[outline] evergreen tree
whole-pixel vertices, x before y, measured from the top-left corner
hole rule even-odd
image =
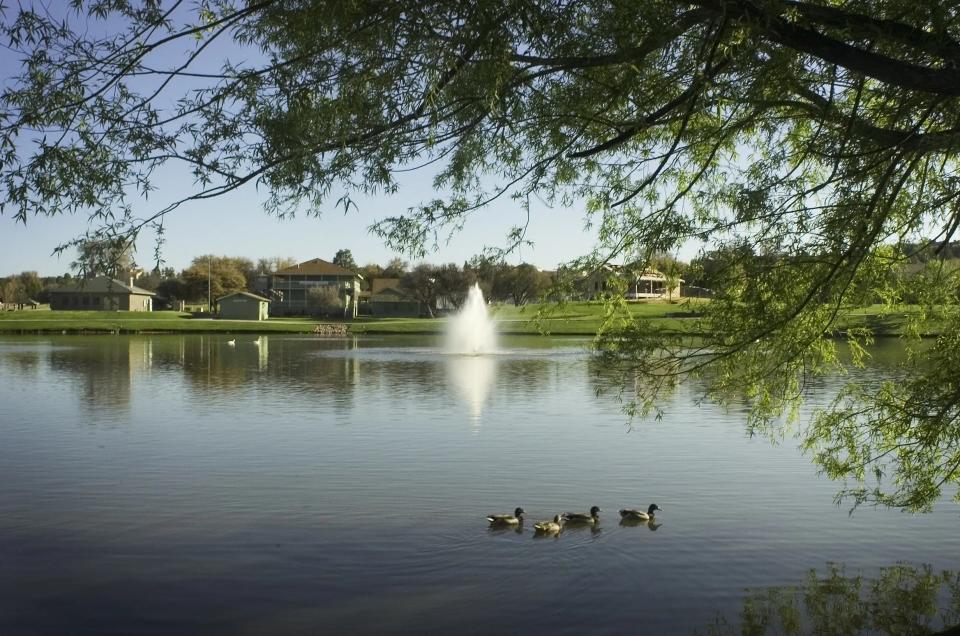
[[[358,267],[349,249],[342,249],[337,251],[332,261],[333,264],[353,272],[357,271]]]

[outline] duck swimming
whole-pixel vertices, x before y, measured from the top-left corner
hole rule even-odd
[[[533,526],[536,532],[540,534],[555,534],[560,532],[563,527],[563,520],[562,516],[557,514],[552,521],[542,521],[537,523]]]
[[[508,514],[492,514],[487,516],[486,518],[492,526],[510,526],[522,524],[525,512],[521,507],[517,507],[512,515]]]
[[[590,508],[589,513],[574,513],[568,512],[563,514],[564,520],[569,524],[588,525],[586,524],[594,525],[599,522],[599,518],[598,514],[601,510],[597,505]]]
[[[633,518],[623,517],[618,524],[622,527],[644,527],[651,531],[655,531],[660,528],[663,524],[659,523],[655,520],[644,520]]]
[[[646,521],[654,519],[656,511],[663,511],[657,504],[653,503],[648,508],[647,513],[637,509],[621,509],[620,514],[622,519]]]

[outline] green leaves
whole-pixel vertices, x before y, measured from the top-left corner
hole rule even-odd
[[[321,215],[356,194],[389,195],[398,189],[397,172],[424,166],[434,178],[436,196],[374,225],[373,231],[396,250],[421,258],[493,199],[515,199],[520,218],[504,229],[506,250],[534,239],[524,231],[527,201],[582,208],[600,235],[592,263],[627,262],[699,241],[716,265],[702,285],[714,294],[697,321],[704,340],[693,347],[678,334],[651,332],[621,318],[614,301],[599,343],[604,360],[634,385],[639,412],[655,412],[656,396],[683,376],[700,376],[719,399],[748,401],[757,430],[795,412],[809,375],[843,370],[835,337],[850,342],[853,366],[866,363],[871,325],[845,325],[848,308],[875,302],[919,305],[905,332],[913,349],[930,324],[952,325],[959,296],[953,268],[928,269],[919,277],[901,275],[905,262],[923,260],[906,247],[929,253],[953,239],[960,223],[958,196],[960,17],[937,0],[840,3],[718,0],[560,1],[329,2],[320,0],[204,1],[192,6],[101,0],[55,15],[25,7],[4,12],[2,34],[23,62],[0,96],[0,186],[3,211],[24,222],[34,214],[80,213],[94,220],[93,238],[131,237],[183,205],[254,185],[268,192],[268,213]],[[891,479],[895,490],[870,492],[875,499],[921,508],[956,471],[945,443],[920,432],[932,421],[953,432],[957,414],[940,404],[953,389],[948,378],[913,366],[895,391],[848,395],[875,410],[845,412],[844,402],[809,445],[829,474],[857,479],[876,468]],[[158,169],[182,170],[186,189],[160,208],[147,200]],[[851,442],[831,439],[828,428],[866,430],[862,454],[846,459]],[[876,464],[887,448],[882,427],[907,441],[894,464]]]
[[[928,566],[916,568],[905,564],[883,567],[875,577],[849,574],[840,566],[829,563],[822,574],[812,569],[798,585],[750,590],[745,600],[738,625],[720,617],[704,632],[715,636],[736,634],[755,636],[766,634],[849,634],[872,633],[895,634],[929,634],[943,627],[957,624],[960,605],[960,574],[951,571],[935,572]]]
[[[833,478],[848,478],[860,483],[850,486],[843,494],[850,496],[854,504],[868,502],[901,507],[914,511],[928,511],[946,487],[960,485],[960,384],[956,348],[960,343],[959,323],[955,317],[936,341],[923,345],[923,355],[910,358],[900,371],[900,379],[875,385],[850,384],[827,410],[819,412],[805,435],[804,443],[827,474]]]

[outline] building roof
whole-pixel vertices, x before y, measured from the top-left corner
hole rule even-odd
[[[636,276],[637,281],[638,280],[666,281],[666,276],[662,273],[656,270],[645,270],[638,276]]]
[[[249,297],[261,301],[271,302],[270,299],[250,292],[244,291],[239,291],[227,294],[216,299],[217,302],[230,297],[239,295]]]
[[[296,265],[278,270],[273,274],[278,275],[329,275],[352,276],[363,279],[361,275],[324,260],[316,258]]]
[[[76,283],[64,285],[50,290],[50,293],[75,293],[79,292],[86,293],[122,293],[155,296],[154,292],[131,285],[126,284],[118,280],[110,278],[106,276],[99,276],[88,279],[84,279]]]
[[[645,270],[641,275],[637,277],[637,280],[646,281],[666,281],[668,276],[657,270]],[[685,282],[683,278],[677,277],[677,282]]]
[[[36,305],[40,304],[38,301],[31,298],[28,298],[27,300],[20,302],[15,303],[11,302],[10,304]],[[0,303],[1,305],[4,301],[2,296],[0,296]]]
[[[415,300],[413,297],[401,290],[392,287],[388,287],[380,290],[370,296],[370,302],[389,302]]]
[[[371,284],[371,288],[370,290],[372,294],[377,294],[384,290],[392,288],[395,289],[399,286],[400,278],[382,277],[372,278]]]

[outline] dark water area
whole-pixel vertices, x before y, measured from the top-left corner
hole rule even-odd
[[[700,403],[702,389],[690,383],[677,389],[661,421],[628,424],[615,399],[595,392],[601,377],[579,339],[505,338],[497,355],[474,357],[446,355],[428,338],[392,337],[335,340],[289,336],[238,337],[234,347],[227,336],[0,337],[0,634],[396,634],[447,633],[601,634],[924,633],[960,623],[960,537],[957,506],[946,499],[925,515],[833,504],[841,484],[822,478],[789,435],[777,443],[746,434],[744,412]],[[570,528],[554,539],[534,537],[532,523],[568,510],[584,511],[601,506],[598,528]],[[521,530],[489,530],[484,516],[524,506],[528,521]],[[654,524],[622,525],[616,510],[655,502],[663,508]],[[823,404],[837,390],[839,379],[816,382],[810,401]]]

